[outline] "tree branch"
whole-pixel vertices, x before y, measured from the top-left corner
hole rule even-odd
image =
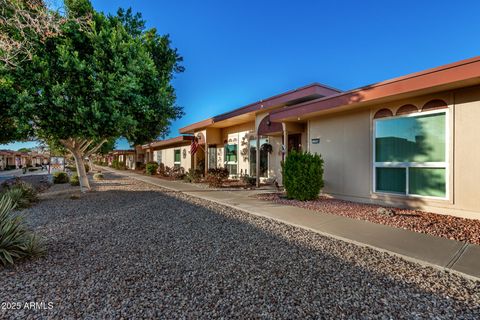
[[[80,150],[82,153],[86,151],[91,144],[92,144],[94,140],[93,139],[91,140],[86,140],[82,145],[80,148]]]
[[[88,157],[99,150],[102,146],[102,145],[108,141],[108,139],[105,139],[103,140],[92,149],[87,152],[86,151],[85,157]]]

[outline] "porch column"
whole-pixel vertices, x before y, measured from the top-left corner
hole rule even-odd
[[[260,171],[260,136],[257,130],[256,148],[256,154],[255,152],[256,158],[256,186],[259,187],[260,187],[260,175],[259,177]]]
[[[204,175],[206,176],[208,172],[208,166],[209,162],[208,155],[208,146],[206,140],[204,146],[205,150],[204,151],[205,155],[204,160],[205,158],[204,164],[205,162],[204,167]]]
[[[285,150],[282,156],[282,160],[286,160],[285,159],[288,154],[288,132],[286,128],[286,124],[284,123],[282,123],[283,127],[283,144],[285,148]]]

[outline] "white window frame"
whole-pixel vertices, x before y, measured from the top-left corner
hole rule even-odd
[[[234,174],[229,173],[230,178],[231,177],[235,177],[239,175],[239,160],[238,162],[239,156],[239,147],[238,143],[227,143],[226,145],[236,145],[236,161],[225,161],[228,159],[224,159],[225,167],[228,165],[236,165],[237,167],[236,173]],[[225,156],[226,158],[226,152],[224,152]],[[224,147],[225,148],[227,146],[224,146]]]
[[[380,195],[397,196],[408,198],[418,198],[438,200],[450,200],[450,163],[449,159],[450,141],[450,112],[449,108],[443,108],[437,110],[416,112],[403,115],[391,116],[377,119],[373,119],[372,152],[373,150],[372,161],[373,193]],[[445,113],[445,162],[376,162],[376,125],[377,121],[384,121],[394,119],[410,117],[415,117]],[[409,193],[409,167],[428,168],[438,168],[445,169],[445,197],[426,196]],[[377,191],[376,182],[376,168],[406,168],[406,193],[400,193],[384,191],[383,190]]]
[[[174,156],[173,161],[175,167],[176,165],[181,166],[181,162],[182,154],[181,148],[177,148],[175,149],[174,150]],[[180,155],[180,161],[175,161],[175,155],[176,151],[179,151]]]

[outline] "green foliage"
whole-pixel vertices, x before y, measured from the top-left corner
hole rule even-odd
[[[58,143],[66,138],[94,140],[93,146],[107,138],[111,142],[123,136],[132,144],[143,143],[168,132],[169,124],[184,113],[176,104],[176,94],[171,82],[175,74],[183,71],[182,60],[167,35],[159,35],[155,29],[145,29],[145,23],[139,14],[134,15],[130,10],[120,10],[117,15],[108,16],[95,11],[89,0],[68,0],[60,28],[60,34],[45,39],[34,48],[32,59],[22,61],[17,68],[0,70],[0,105],[13,112],[0,112],[2,127],[1,135],[9,133],[7,140],[17,136],[17,130],[8,131],[3,129],[3,124],[18,128],[25,127],[29,130],[22,130],[22,136],[30,135],[44,140]]]
[[[188,172],[185,174],[184,179],[187,182],[193,183],[197,183],[200,182],[203,174],[203,171],[200,169],[194,169],[190,168]]]
[[[317,198],[323,185],[323,161],[320,155],[315,154],[292,151],[287,156],[283,165],[283,182],[287,193],[287,197],[291,199],[295,199],[303,201],[315,199]]]
[[[55,172],[53,175],[53,183],[56,184],[60,184],[67,183],[69,182],[69,178],[67,174],[68,173],[62,172]]]
[[[244,182],[247,187],[254,187],[256,184],[256,177],[247,175],[243,175],[242,177],[241,175],[241,180]]]
[[[2,193],[12,199],[13,203],[17,209],[21,209],[30,207],[30,205],[38,200],[37,192],[32,185],[18,179],[12,183],[5,186],[5,191]]]
[[[113,168],[119,170],[126,170],[126,167],[124,163],[117,160],[113,160],[111,166]]]
[[[155,162],[148,162],[146,165],[146,174],[151,175],[153,175],[157,174],[158,166],[159,165]]]
[[[73,174],[70,178],[70,184],[73,186],[78,186],[80,185],[79,176],[77,174]]]
[[[45,251],[43,244],[25,225],[21,216],[15,215],[12,212],[15,207],[13,200],[9,196],[5,195],[0,198],[0,264],[5,265],[14,264],[15,260],[43,255]]]
[[[229,172],[227,168],[210,168],[207,173],[206,180],[208,183],[210,187],[214,187],[217,188],[222,187],[223,183],[229,176]]]
[[[96,173],[93,175],[93,179],[97,181],[104,180],[104,175],[101,173]]]

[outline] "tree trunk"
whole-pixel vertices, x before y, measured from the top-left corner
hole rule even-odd
[[[85,167],[84,161],[82,153],[77,150],[70,150],[75,160],[75,162],[79,179],[81,192],[85,192],[91,190]]]
[[[87,150],[93,142],[92,140],[80,139],[82,140],[70,138],[60,140],[60,143],[71,152],[75,160],[76,167],[80,185],[81,192],[91,191],[91,189],[85,168],[84,158],[89,157],[94,153],[98,151],[101,146],[107,141],[106,139],[102,140],[97,146],[92,149],[88,151]],[[89,166],[92,168],[94,167],[91,165]]]

